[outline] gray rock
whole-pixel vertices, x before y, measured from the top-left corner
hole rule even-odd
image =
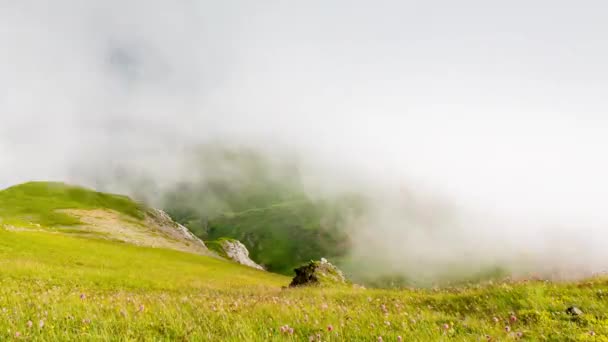
[[[296,274],[291,283],[290,287],[317,285],[334,285],[345,284],[347,281],[343,274],[337,267],[333,265],[324,258],[319,261],[312,261],[294,270]]]
[[[249,252],[245,245],[243,245],[240,241],[236,240],[222,240],[221,243],[223,249],[227,256],[232,260],[240,264],[261,270],[265,269],[249,258]]]
[[[575,306],[571,306],[566,309],[566,313],[573,316],[578,316],[583,314],[583,311],[576,307]]]

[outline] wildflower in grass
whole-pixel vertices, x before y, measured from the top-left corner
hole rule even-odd
[[[401,335],[397,336],[397,340],[398,342],[402,342],[402,340],[403,340],[401,336],[399,336]]]
[[[321,305],[321,309],[324,310],[328,309],[328,304],[324,303]]]
[[[589,335],[591,336],[595,336],[595,332],[593,331],[589,331]]]
[[[388,321],[385,321],[385,325],[389,326],[392,324]]]
[[[309,342],[314,342],[315,341],[315,337],[311,335],[310,337],[309,335]]]
[[[523,332],[517,332],[516,335],[518,338],[522,338],[523,336]]]
[[[18,331],[16,331],[14,336],[16,337],[14,338],[19,338],[21,335],[22,334]]]
[[[145,307],[142,303],[139,307],[138,312],[143,312],[145,309]]]
[[[511,330],[510,326],[506,325],[508,326],[505,326],[505,332],[507,332],[507,333],[511,331]]]
[[[381,336],[379,336],[377,340],[379,342],[383,342],[383,340]]]
[[[91,320],[89,319],[83,319],[82,322],[84,324],[90,324],[91,322]]]
[[[43,320],[40,320],[38,324],[39,328],[43,328],[45,324]]]
[[[81,294],[80,295],[80,299],[82,300],[86,299],[86,295],[83,293]]]
[[[517,321],[517,317],[512,313],[511,312],[510,319],[511,323],[515,323]]]
[[[446,324],[442,324],[444,325],[442,326],[444,330],[448,330],[450,329],[450,325],[448,323],[444,323]]]
[[[493,316],[493,319],[494,323],[498,323],[499,322],[499,318],[495,316],[494,318]]]
[[[329,332],[333,331],[333,326],[332,325],[328,325],[327,329]]]
[[[288,329],[288,333],[291,335],[295,334],[294,333],[294,329],[295,328],[291,327]]]
[[[33,322],[30,320],[29,320],[26,325],[27,325],[28,328],[31,328],[33,326]]]

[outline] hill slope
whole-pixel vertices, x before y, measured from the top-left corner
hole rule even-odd
[[[236,213],[230,213],[219,216],[209,222],[206,236],[210,239],[215,239],[223,237],[231,237],[242,241],[250,250],[252,259],[265,266],[272,271],[289,275],[293,274],[293,269],[303,263],[310,260],[317,260],[323,257],[331,257],[343,254],[347,246],[347,238],[337,230],[328,210],[320,205],[316,205],[308,201],[293,201],[274,205],[264,208],[255,208]]]
[[[231,149],[215,146],[207,146],[200,150],[195,161],[188,169],[194,172],[200,169],[201,176],[192,181],[179,184],[166,194],[164,208],[174,219],[187,227],[203,240],[215,240],[219,238],[232,238],[240,240],[250,252],[252,259],[271,271],[291,275],[294,268],[305,262],[323,257],[334,259],[345,254],[349,242],[346,235],[339,229],[344,207],[358,206],[357,200],[352,198],[326,199],[313,199],[305,192],[300,175],[298,162],[285,157],[278,161],[269,159],[260,154],[244,149]]]
[[[347,287],[282,289],[291,278],[258,270],[202,255],[161,248],[142,247],[110,239],[75,233],[57,232],[63,227],[78,226],[82,223],[70,216],[48,219],[66,206],[89,210],[111,210],[134,219],[140,217],[137,211],[119,211],[127,202],[100,201],[105,195],[90,193],[80,202],[64,192],[80,191],[60,186],[44,195],[39,204],[18,187],[0,195],[0,217],[3,223],[0,232],[0,340],[64,341],[69,340],[298,341],[379,341],[434,341],[441,340],[468,341],[489,340],[608,341],[608,281],[604,278],[561,284],[539,281],[487,283],[442,289],[374,290]],[[585,313],[579,315],[568,313],[567,307],[575,305]],[[24,225],[28,229],[13,229],[8,222]],[[28,207],[23,199],[34,200]],[[54,223],[45,227],[39,222]]]
[[[144,246],[161,247],[202,254],[209,254],[203,242],[191,234],[188,230],[174,222],[170,217],[161,211],[145,207],[124,196],[103,193],[80,187],[72,186],[61,183],[37,182],[29,182],[0,191],[0,226],[13,230],[43,230],[66,234],[70,234],[116,240]]]

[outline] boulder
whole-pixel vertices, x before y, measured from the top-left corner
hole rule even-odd
[[[333,265],[324,258],[319,261],[312,261],[294,270],[296,275],[291,282],[290,287],[304,286],[333,285],[347,284],[347,280],[341,271],[337,267]]]
[[[232,239],[223,239],[219,241],[224,253],[223,254],[228,258],[240,264],[261,270],[265,269],[249,258],[249,252],[245,245],[240,242],[240,241]]]
[[[578,308],[574,306],[573,306],[566,308],[566,313],[573,316],[579,316],[583,314],[583,311]]]

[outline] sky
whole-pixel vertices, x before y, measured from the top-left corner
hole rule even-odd
[[[506,230],[535,236],[555,233],[555,226],[567,227],[564,242],[590,228],[589,237],[575,247],[594,251],[595,243],[608,242],[606,199],[608,192],[608,157],[603,148],[608,145],[608,22],[608,4],[602,1],[317,1],[295,2],[271,1],[119,0],[0,0],[0,187],[35,179],[87,182],[77,171],[90,165],[103,174],[122,164],[168,184],[183,176],[179,160],[186,149],[210,141],[247,145],[271,153],[277,149],[304,156],[334,171],[315,175],[329,183],[345,182],[343,175],[355,175],[377,188],[406,188],[439,196],[481,217],[493,216],[491,223],[473,224],[473,236],[487,235],[489,240]]]

